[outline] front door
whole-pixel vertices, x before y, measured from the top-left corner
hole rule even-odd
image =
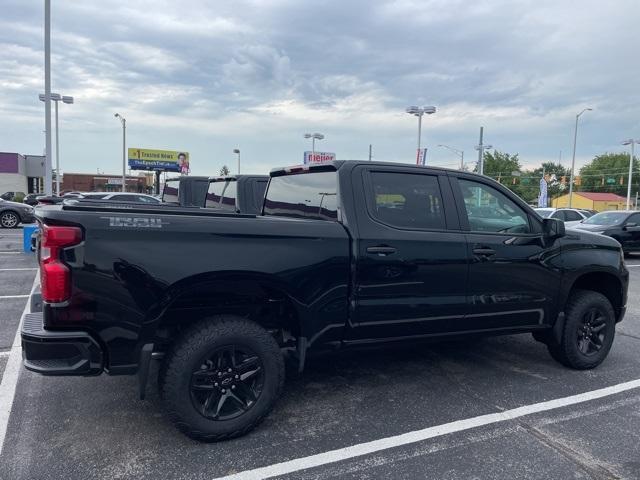
[[[470,306],[469,323],[474,325],[473,330],[495,330],[533,326],[554,323],[556,312],[555,299],[560,287],[559,242],[546,240],[542,234],[542,223],[528,211],[511,193],[487,180],[476,177],[460,175],[458,179],[452,178],[452,186],[459,208],[462,227],[468,230],[468,251],[470,258],[468,291]]]
[[[460,329],[467,311],[466,289],[468,264],[466,238],[460,228],[450,186],[446,175],[441,172],[407,167],[363,167],[355,168],[352,178],[357,217],[358,239],[355,246],[355,277],[349,340],[370,341],[381,339],[413,337],[447,332]]]

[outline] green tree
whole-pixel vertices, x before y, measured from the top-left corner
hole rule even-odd
[[[228,176],[230,173],[230,171],[227,165],[223,165],[221,169],[220,170],[220,176]]]
[[[483,157],[484,161],[484,166],[483,171],[484,175],[494,179],[500,182],[523,198],[522,186],[519,179],[522,173],[522,169],[519,161],[518,154],[511,154],[504,152],[496,151],[492,152],[485,152]],[[477,165],[474,171],[477,171]]]
[[[614,193],[626,197],[628,184],[629,157],[629,153],[607,153],[597,156],[589,163],[580,168],[580,186],[573,185],[577,191],[604,192]],[[640,166],[637,157],[634,157],[633,167],[632,190],[633,197],[640,189]]]

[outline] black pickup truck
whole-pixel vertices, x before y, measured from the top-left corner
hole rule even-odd
[[[500,184],[485,177],[457,171],[389,163],[353,161],[272,170],[261,215],[221,214],[202,209],[73,204],[38,208],[36,215],[42,227],[39,255],[44,312],[27,315],[22,330],[25,368],[46,375],[138,374],[143,395],[152,359],[161,361],[158,383],[170,417],[182,431],[194,438],[211,441],[238,436],[252,429],[272,408],[284,384],[284,356],[290,356],[301,371],[308,353],[356,346],[409,342],[472,335],[532,333],[560,363],[574,369],[593,369],[605,359],[613,342],[616,324],[623,319],[627,298],[628,275],[619,243],[609,237],[567,230],[559,220],[541,218],[525,203]]]

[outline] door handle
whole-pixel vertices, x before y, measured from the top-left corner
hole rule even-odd
[[[396,252],[398,250],[394,247],[388,246],[371,246],[366,249],[367,253],[381,255],[379,256],[384,256],[392,254]]]
[[[495,250],[487,247],[478,247],[473,249],[473,253],[477,255],[484,256],[491,256],[497,253],[496,252]]]

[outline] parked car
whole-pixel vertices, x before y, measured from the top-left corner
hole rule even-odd
[[[36,210],[43,237],[38,241],[44,311],[27,315],[21,331],[25,367],[45,375],[138,375],[141,397],[145,393],[151,359],[159,360],[159,387],[170,417],[183,432],[196,439],[212,441],[243,435],[271,411],[284,385],[284,354],[291,356],[302,373],[307,356],[320,351],[467,336],[532,333],[562,365],[576,369],[593,369],[606,358],[626,309],[629,276],[618,241],[578,229],[566,234],[562,221],[541,218],[515,194],[490,178],[460,171],[380,162],[338,161],[329,164],[273,169],[260,216],[163,205],[65,204]]]
[[[37,197],[42,196],[42,194],[40,193],[31,193],[24,197],[23,202],[24,203],[28,205],[33,206],[37,205],[38,203]]]
[[[203,207],[209,184],[209,177],[203,176],[188,176],[184,175],[179,177],[168,179],[165,182],[161,198],[163,202],[182,206]]]
[[[611,237],[618,241],[622,246],[623,252],[628,253],[635,251],[640,251],[640,212],[636,211],[605,211],[597,214],[591,217],[575,228],[582,230],[597,233]]]
[[[25,196],[25,192],[19,192],[9,191],[11,192],[6,192],[1,195],[0,194],[0,199],[10,201],[18,202],[22,202]]]
[[[573,227],[593,215],[587,210],[564,208],[535,208],[535,210],[542,218],[554,218],[563,221],[566,227]]]
[[[26,224],[35,222],[34,213],[34,209],[32,206],[22,203],[4,200],[0,198],[0,226],[3,228],[16,228],[21,223]]]
[[[217,209],[224,212],[258,214],[262,208],[265,193],[270,176],[262,175],[236,175],[234,176],[223,176],[210,179],[204,203],[204,207]]]

